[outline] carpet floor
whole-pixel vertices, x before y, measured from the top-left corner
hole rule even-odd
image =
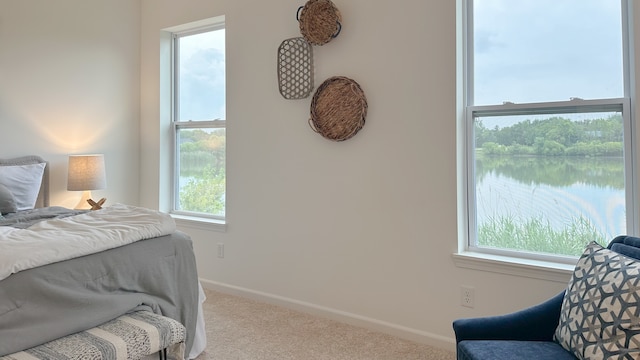
[[[196,360],[388,360],[455,360],[455,354],[451,352],[361,328],[280,307],[205,289],[207,299],[203,306],[206,320],[207,348]]]

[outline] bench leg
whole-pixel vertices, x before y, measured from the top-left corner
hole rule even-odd
[[[167,348],[163,349],[158,352],[160,360],[167,360]]]

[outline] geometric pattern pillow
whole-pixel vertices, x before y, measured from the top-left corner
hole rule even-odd
[[[556,329],[554,339],[564,348],[580,359],[640,359],[640,262],[602,247],[593,241],[586,248],[576,265],[563,300],[559,324]]]

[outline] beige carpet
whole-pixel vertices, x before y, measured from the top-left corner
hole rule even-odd
[[[206,351],[196,360],[285,360],[289,359],[302,360],[397,360],[451,360],[455,359],[454,353],[380,333],[272,305],[254,301],[205,289],[207,297],[204,307],[208,339]]]

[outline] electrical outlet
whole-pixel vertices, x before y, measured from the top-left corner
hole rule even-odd
[[[224,244],[222,243],[218,243],[217,246],[217,254],[218,258],[224,258]]]
[[[473,287],[466,286],[462,286],[461,289],[461,306],[472,308],[474,307],[474,306],[475,298],[474,300],[475,291]]]

